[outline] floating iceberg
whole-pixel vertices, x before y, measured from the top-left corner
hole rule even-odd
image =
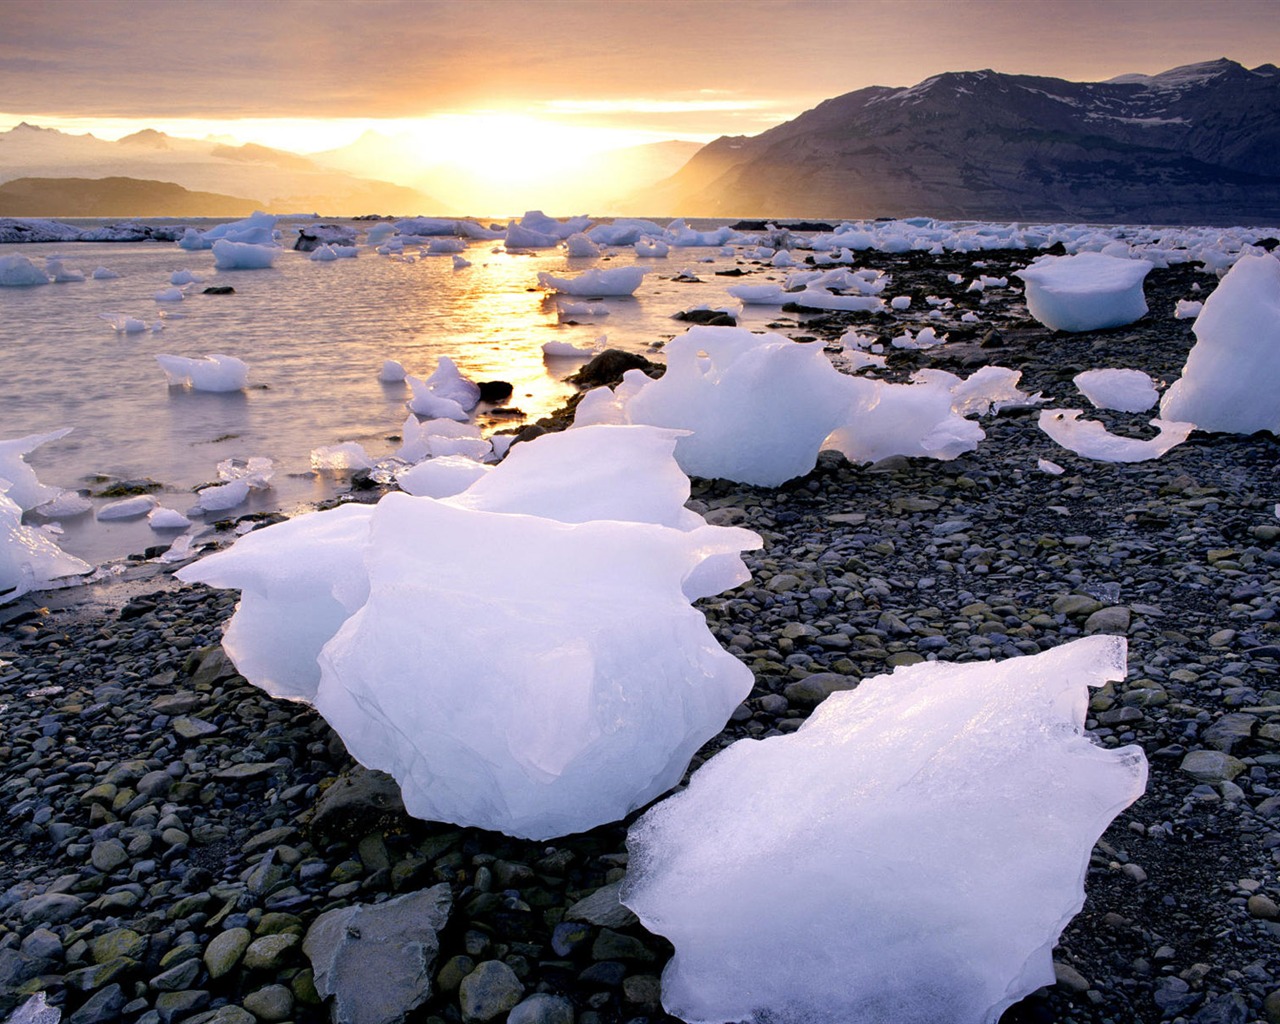
[[[599,246],[590,239],[586,234],[580,232],[572,235],[566,240],[566,256],[573,258],[593,258],[599,255],[601,250]]]
[[[670,246],[659,239],[643,239],[634,243],[634,251],[637,258],[666,258],[670,251]]]
[[[274,470],[272,460],[268,458],[254,457],[247,460],[229,459],[218,463],[218,476],[226,483],[205,487],[197,492],[197,511],[206,512],[225,511],[243,504],[254,490],[269,489]]]
[[[411,814],[539,839],[577,831],[623,816],[677,783],[695,749],[718,731],[751,687],[751,672],[719,647],[682,587],[709,594],[742,581],[741,550],[761,543],[749,530],[708,526],[679,502],[689,486],[672,457],[673,433],[625,426],[548,436],[514,448],[506,461],[454,498],[439,500],[392,493],[375,506],[343,506],[250,533],[227,550],[182,571],[180,578],[243,590],[223,645],[245,677],[276,695],[312,699],[361,762],[396,774]],[[652,480],[637,466],[660,467]]]
[[[106,280],[117,279],[121,276],[116,272],[104,266],[98,266],[91,275],[94,280]]]
[[[1159,398],[1151,377],[1142,371],[1131,369],[1096,369],[1083,372],[1075,376],[1072,381],[1080,391],[1096,408],[1133,413],[1142,412],[1154,406]]]
[[[49,284],[51,279],[45,272],[26,257],[19,254],[0,255],[0,286],[18,287]]]
[[[1042,411],[1038,423],[1039,427],[1057,443],[1083,457],[1106,462],[1139,462],[1157,458],[1185,440],[1195,428],[1195,423],[1151,419],[1150,425],[1159,431],[1156,437],[1145,441],[1111,434],[1101,422],[1079,419],[1083,411],[1050,409]]]
[[[1274,256],[1241,256],[1207,300],[1194,325],[1196,342],[1189,354],[1181,376],[1165,393],[1161,406],[1161,416],[1194,423],[1199,430],[1250,433],[1263,429],[1280,435],[1280,261]]]
[[[64,577],[89,573],[93,568],[81,560],[64,552],[44,530],[21,524],[23,508],[9,497],[9,481],[0,478],[0,605],[13,600],[33,590],[41,589],[53,581]]]
[[[425,380],[407,375],[405,379],[410,385],[414,395],[407,405],[411,411],[420,415],[433,418],[446,418],[461,421],[467,420],[470,412],[480,401],[480,387],[471,380],[463,376],[453,361],[448,356],[439,356],[434,373]]]
[[[393,360],[385,360],[383,363],[378,375],[378,381],[385,383],[403,383],[406,377],[406,372],[404,367],[399,361]]]
[[[1026,283],[1025,295],[1029,313],[1052,331],[1081,332],[1121,326],[1134,322],[1148,312],[1142,284],[1153,265],[1147,261],[1113,257],[1094,252],[1084,252],[1069,256],[1044,256],[1016,274]]]
[[[856,690],[833,694],[792,736],[738,741],[695,772],[688,789],[654,807],[632,827],[622,899],[650,929],[671,939],[677,951],[662,975],[663,1006],[686,1021],[812,1024],[989,1024],[1021,997],[1056,980],[1050,953],[1063,928],[1084,904],[1083,882],[1093,846],[1110,821],[1144,792],[1146,761],[1138,746],[1109,750],[1091,743],[1084,731],[1090,687],[1125,677],[1125,640],[1096,635],[1035,656],[994,663],[917,665],[862,682]]]
[[[157,530],[184,529],[193,524],[188,517],[174,509],[161,506],[156,506],[148,514],[148,522],[151,528]]]
[[[60,439],[70,433],[73,428],[67,427],[47,433],[28,435],[17,439],[0,440],[0,478],[6,482],[4,490],[8,500],[18,505],[21,510],[26,511],[54,500],[63,493],[61,488],[39,483],[35,471],[25,462],[25,457],[43,444]]]
[[[215,265],[219,269],[264,269],[272,267],[276,258],[282,250],[274,245],[230,241],[225,239],[220,239],[212,243]]]
[[[580,347],[564,341],[551,341],[543,343],[541,348],[544,358],[588,358],[595,354],[595,347]]]
[[[99,314],[100,318],[107,321],[117,333],[132,334],[144,332],[148,327],[144,320],[121,313],[116,314]]]
[[[165,373],[170,386],[182,386],[205,392],[229,392],[242,390],[247,384],[248,365],[237,357],[221,354],[212,354],[199,359],[159,353],[155,358]]]
[[[538,282],[541,287],[561,293],[581,297],[620,297],[633,295],[641,283],[647,270],[633,266],[607,269],[593,269],[571,278],[561,277],[545,272],[538,272]]]

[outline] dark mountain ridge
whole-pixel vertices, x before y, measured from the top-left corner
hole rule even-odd
[[[1268,64],[1250,70],[1225,58],[1149,76],[1131,75],[1096,84],[986,71],[945,73],[904,89],[874,86],[831,99],[792,120],[754,137],[724,137],[707,145],[680,171],[641,198],[646,206],[697,216],[852,217],[923,215],[952,218],[1074,220],[1156,223],[1255,222],[1280,219],[1280,69]]]

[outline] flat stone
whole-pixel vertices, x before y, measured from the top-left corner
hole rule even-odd
[[[291,951],[299,942],[299,937],[291,932],[260,937],[252,941],[245,950],[242,963],[247,970],[275,970],[281,967]]]
[[[67,1024],[105,1024],[119,1019],[120,1013],[127,1001],[120,984],[111,984],[95,992],[86,1002],[67,1018]]]
[[[233,764],[214,773],[213,778],[220,781],[249,781],[264,778],[272,774],[276,769],[276,764],[267,762],[255,762]]]
[[[171,724],[174,731],[180,738],[191,740],[217,734],[219,730],[218,726],[199,718],[181,716],[174,719]]]
[[[151,980],[150,984],[155,990],[163,992],[174,992],[181,991],[191,988],[195,983],[201,972],[201,962],[197,959],[189,959],[165,971]]]
[[[292,1014],[294,1006],[294,997],[292,991],[284,985],[274,984],[245,995],[241,1001],[243,1008],[251,1013],[260,1021],[275,1022],[288,1020]]]
[[[178,692],[164,695],[155,699],[151,705],[153,711],[157,714],[171,716],[184,715],[196,710],[202,706],[203,698],[193,692]]]
[[[1204,743],[1216,750],[1231,753],[1236,746],[1251,738],[1258,721],[1256,716],[1244,713],[1231,713],[1222,716],[1203,731],[1201,738]]]
[[[1059,597],[1054,600],[1052,607],[1054,614],[1065,615],[1069,617],[1086,617],[1102,609],[1102,603],[1093,598],[1078,594],[1067,594]]]
[[[574,1006],[567,998],[544,993],[537,993],[522,1000],[508,1014],[506,1024],[574,1024]]]
[[[123,957],[138,960],[144,956],[148,945],[148,939],[131,929],[115,929],[93,939],[90,944],[90,956],[94,963],[101,964]]]
[[[19,905],[18,910],[25,921],[37,924],[54,924],[64,922],[78,915],[84,905],[84,900],[67,893],[48,893],[24,900]]]
[[[1128,607],[1120,605],[1100,609],[1089,615],[1084,624],[1084,631],[1089,632],[1098,632],[1119,635],[1127,633],[1131,620],[1131,613]]]
[[[582,921],[602,927],[619,928],[627,927],[638,922],[636,915],[620,902],[619,895],[621,885],[620,881],[602,887],[595,892],[570,906],[565,913],[564,920],[571,921]]]
[[[787,701],[799,707],[815,707],[833,693],[854,688],[860,680],[856,677],[827,672],[813,674],[787,684],[783,691]]]
[[[638,939],[603,927],[594,941],[591,952],[593,959],[598,961],[609,960],[630,960],[644,962],[652,962],[656,959],[655,954]]]
[[[321,998],[334,997],[331,1015],[333,1024],[395,1024],[430,997],[432,972],[439,949],[438,932],[446,926],[453,901],[448,884],[441,884],[424,891],[407,894],[379,904],[344,907],[323,913],[312,923],[302,946],[314,969],[314,986]]]
[[[215,683],[239,674],[234,665],[221,646],[219,645],[203,649],[195,655],[198,660],[189,680],[190,686],[194,689],[211,686]]]
[[[198,989],[179,992],[163,992],[156,998],[155,1008],[163,1024],[172,1024],[173,1021],[182,1019],[206,1007],[210,1000],[210,993]]]

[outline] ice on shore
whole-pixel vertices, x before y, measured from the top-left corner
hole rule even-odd
[[[1204,304],[1193,328],[1197,340],[1189,353],[1180,378],[1165,393],[1161,406],[1161,416],[1194,423],[1201,430],[1248,434],[1262,429],[1280,435],[1280,261],[1273,255],[1261,256],[1245,255],[1238,260]]]
[[[343,442],[337,444],[319,447],[310,452],[310,461],[312,470],[349,472],[372,469],[374,463],[361,444],[356,442]]]
[[[1057,443],[1083,457],[1106,462],[1138,462],[1158,458],[1185,440],[1196,426],[1192,423],[1154,419],[1149,422],[1158,432],[1156,437],[1145,441],[1110,433],[1101,422],[1090,420],[1079,420],[1083,410],[1065,409],[1048,409],[1041,413],[1038,422],[1039,427]]]
[[[1026,283],[1025,296],[1029,312],[1037,320],[1051,330],[1074,332],[1097,330],[1126,325],[1137,320],[1148,312],[1142,284],[1153,265],[1149,262],[1105,255],[1098,252],[1082,252],[1075,255],[1042,257],[1015,274]]]
[[[47,273],[22,254],[0,254],[0,286],[19,287],[49,284],[51,280]]]
[[[538,273],[538,285],[548,290],[579,297],[620,297],[633,295],[641,283],[647,271],[643,268],[633,266],[604,269],[592,269],[572,277],[562,277],[543,271]]]
[[[147,515],[157,508],[159,503],[153,495],[143,494],[129,497],[110,502],[98,509],[96,519],[100,521],[111,521],[132,519]]]
[[[224,483],[203,488],[197,492],[196,512],[212,512],[229,510],[247,501],[252,491],[269,489],[274,470],[272,460],[268,458],[252,457],[247,460],[233,459],[224,460],[218,464],[218,476]]]
[[[1174,315],[1175,319],[1196,319],[1199,315],[1203,308],[1204,303],[1200,301],[1190,300],[1177,300],[1175,306]]]
[[[62,489],[40,483],[34,470],[24,458],[43,444],[61,439],[71,433],[73,427],[65,427],[51,432],[27,435],[16,439],[0,440],[0,480],[5,481],[4,491],[8,499],[24,511],[30,510],[54,500],[62,493]]]
[[[995,663],[914,665],[829,696],[794,735],[736,742],[696,771],[687,789],[652,808],[630,829],[622,899],[649,929],[670,938],[676,951],[661,977],[665,1010],[687,1021],[816,1024],[974,1024],[996,1021],[1004,1009],[1055,978],[1051,952],[1064,927],[1084,904],[1083,884],[1093,846],[1112,819],[1144,792],[1148,767],[1139,746],[1106,749],[1091,742],[1084,730],[1090,688],[1125,677],[1124,638],[1095,635],[1035,656]]]
[[[720,648],[684,588],[708,595],[742,581],[740,552],[761,543],[750,531],[706,525],[683,505],[689,486],[672,459],[675,434],[625,426],[546,436],[513,448],[507,459],[457,496],[443,500],[391,493],[375,506],[343,506],[251,532],[229,549],[182,570],[180,578],[243,591],[223,644],[243,675],[272,694],[312,700],[360,762],[396,775],[410,814],[539,839],[580,831],[623,816],[677,783],[695,749],[718,731],[751,687],[751,672]]]
[[[480,428],[471,423],[458,421],[448,418],[438,418],[421,421],[411,412],[401,428],[401,446],[394,455],[408,463],[417,463],[432,455],[433,440],[439,438],[481,440]]]
[[[219,239],[212,244],[216,268],[224,270],[239,269],[264,269],[272,267],[275,260],[282,250],[274,245],[230,241],[226,239]]]
[[[23,508],[9,496],[11,482],[0,477],[0,604],[4,604],[34,590],[42,589],[55,580],[91,572],[92,566],[62,550],[46,531],[21,523]]]
[[[1077,388],[1096,408],[1134,413],[1142,412],[1153,407],[1159,398],[1153,381],[1149,375],[1141,371],[1132,369],[1094,369],[1078,374],[1072,379]]]
[[[246,386],[249,367],[245,362],[233,356],[222,354],[211,354],[202,358],[191,358],[168,354],[159,354],[154,357],[165,373],[170,386],[188,387],[194,390],[209,392],[229,392],[242,390]]]
[[[491,471],[491,468],[464,454],[439,454],[395,474],[395,481],[398,487],[406,493],[417,497],[448,498],[460,493]]]
[[[156,506],[148,514],[148,523],[152,529],[157,530],[184,529],[192,525],[192,521],[186,516],[177,510],[162,506]]]

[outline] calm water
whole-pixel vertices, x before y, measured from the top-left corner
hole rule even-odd
[[[429,376],[439,355],[449,355],[473,380],[504,379],[516,387],[511,402],[534,420],[561,404],[572,389],[560,380],[581,361],[543,361],[541,345],[554,339],[587,348],[603,333],[611,346],[641,352],[684,329],[670,315],[700,303],[727,304],[729,279],[712,276],[735,260],[708,248],[673,249],[669,258],[637,260],[630,249],[619,249],[608,259],[568,259],[561,251],[509,256],[497,242],[471,242],[465,255],[474,265],[455,272],[450,257],[424,257],[412,263],[380,255],[362,244],[359,258],[317,263],[303,253],[284,251],[270,270],[217,271],[210,251],[187,252],[163,243],[89,243],[0,246],[0,255],[19,252],[38,264],[55,253],[88,280],[29,288],[0,288],[0,439],[72,426],[72,434],[41,447],[29,460],[43,482],[73,489],[88,487],[94,474],[123,479],[149,477],[164,485],[157,498],[184,513],[194,504],[193,488],[215,480],[220,460],[264,456],[275,461],[274,487],[232,513],[265,509],[292,510],[343,490],[346,478],[310,470],[312,448],[356,440],[375,458],[392,452],[406,413],[407,385],[381,385],[376,376],[384,359],[398,359],[411,374]],[[601,300],[611,313],[582,325],[561,324],[555,300],[536,289],[538,272],[569,273],[637,263],[651,269],[634,298]],[[144,520],[100,524],[90,514],[63,521],[62,547],[96,564],[172,539],[173,533],[156,534]],[[158,352],[187,356],[228,353],[250,364],[249,388],[243,393],[213,394],[170,388],[154,357]],[[172,272],[186,268],[203,278],[181,303],[154,301]],[[100,315],[122,313],[166,325],[160,333],[118,334]],[[749,307],[743,325],[760,330],[778,311]],[[487,432],[521,421],[488,417],[482,405],[477,420]],[[237,291],[230,296],[202,296],[202,288],[228,283]],[[670,280],[686,266],[704,279],[699,285]],[[93,280],[89,275],[100,265],[119,273],[117,280]],[[295,235],[283,221],[286,245]]]

